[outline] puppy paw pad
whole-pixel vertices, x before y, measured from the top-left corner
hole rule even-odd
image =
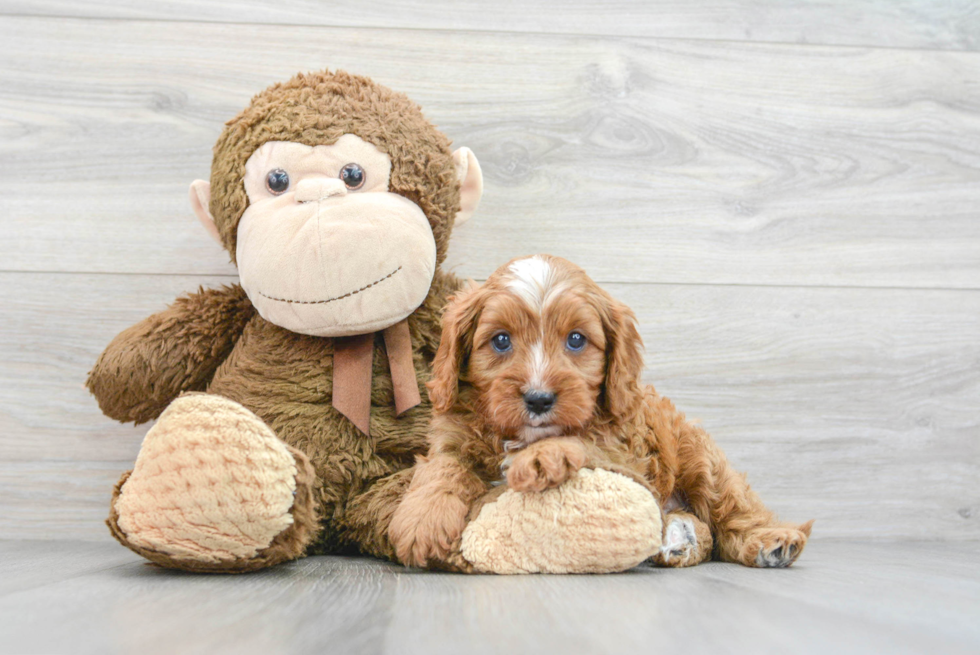
[[[661,547],[661,552],[665,559],[687,557],[697,546],[697,539],[694,526],[690,519],[682,518],[672,518],[669,522],[664,534],[664,542]]]
[[[807,540],[806,534],[802,531],[793,529],[779,528],[768,530],[757,536],[760,544],[758,552],[755,558],[755,566],[762,568],[785,568],[793,564],[800,555]]]
[[[770,550],[762,549],[757,556],[756,563],[760,568],[782,568],[790,566],[796,559],[799,553],[798,547],[791,545],[786,546],[780,545]]]

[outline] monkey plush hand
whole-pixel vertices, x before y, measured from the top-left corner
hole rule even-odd
[[[474,213],[482,192],[481,168],[468,148],[451,151],[449,142],[407,98],[367,79],[340,72],[298,75],[257,95],[246,109],[227,124],[215,147],[210,182],[194,181],[190,195],[194,212],[237,264],[241,284],[193,293],[118,335],[95,364],[87,384],[108,417],[137,424],[158,419],[146,435],[133,470],[122,476],[112,498],[108,526],[120,543],[162,566],[198,571],[250,571],[313,553],[359,551],[388,559],[395,556],[386,532],[392,514],[409,484],[416,455],[424,453],[431,407],[424,389],[439,341],[441,310],[460,281],[441,270],[452,228]],[[521,509],[512,501],[481,525],[519,521]],[[471,547],[483,570],[493,570],[500,554],[483,555],[479,547]],[[523,556],[519,543],[503,559]]]

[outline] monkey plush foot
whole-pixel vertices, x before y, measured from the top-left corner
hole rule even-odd
[[[648,490],[623,475],[603,470],[582,469],[559,487],[539,492],[504,491],[494,502],[485,504],[463,532],[460,552],[476,571],[503,574],[532,573],[598,573],[622,571],[638,565],[660,549],[662,529],[661,510],[656,500]]]
[[[313,470],[305,454],[286,445],[253,413],[233,401],[216,395],[190,394],[176,399],[147,433],[133,471],[124,475],[115,488],[108,524],[113,535],[126,546],[150,560],[166,567],[199,571],[252,571],[301,556],[318,528],[312,497]]]

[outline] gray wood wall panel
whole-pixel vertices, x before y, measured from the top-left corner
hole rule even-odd
[[[192,178],[208,175],[209,150],[224,120],[234,115],[255,91],[296,71],[330,65],[362,72],[410,94],[457,143],[471,146],[483,163],[488,188],[483,208],[459,236],[448,263],[464,274],[480,277],[513,256],[547,250],[576,260],[602,281],[959,288],[980,288],[980,53],[942,52],[508,34],[409,31],[0,17],[0,107],[0,207],[11,237],[0,243],[0,270],[233,274],[225,256],[206,239],[187,209],[186,186]]]
[[[596,3],[583,0],[549,0],[530,2],[515,0],[437,2],[384,0],[356,4],[310,0],[279,2],[271,0],[221,0],[205,2],[194,0],[122,0],[73,2],[68,0],[0,0],[0,14],[113,18],[354,27],[389,27],[417,29],[589,34],[812,44],[864,45],[969,50],[980,49],[980,7],[972,0],[832,0],[789,2],[782,0],[713,0],[707,3],[684,0],[605,0]]]
[[[972,540],[980,538],[980,60],[976,4],[961,2],[733,2],[618,5],[605,13],[586,3],[529,6],[519,15],[504,3],[488,14],[462,2],[453,14],[425,3],[375,3],[359,12],[309,12],[309,1],[273,11],[261,2],[12,3],[0,0],[0,301],[0,537],[109,539],[102,522],[112,483],[132,462],[146,427],[122,426],[104,418],[82,385],[87,370],[112,336],[194,287],[232,282],[236,272],[187,209],[187,183],[208,173],[210,149],[223,123],[264,86],[301,70],[340,66],[409,93],[458,144],[473,147],[486,175],[486,197],[476,217],[454,235],[448,264],[462,275],[481,278],[513,256],[546,250],[575,260],[637,311],[649,352],[645,378],[703,423],[772,506],[787,519],[817,518],[817,538]]]
[[[648,350],[646,378],[691,416],[699,418],[768,502],[787,519],[817,518],[822,536],[965,539],[980,537],[980,458],[976,401],[980,394],[980,293],[956,291],[799,288],[697,285],[611,284],[608,290],[635,309]],[[112,483],[134,460],[145,427],[121,426],[104,417],[81,383],[99,352],[116,333],[200,284],[225,284],[229,279],[185,276],[0,273],[5,310],[0,317],[0,363],[0,533],[43,538],[66,534],[79,538],[108,538],[101,523]]]

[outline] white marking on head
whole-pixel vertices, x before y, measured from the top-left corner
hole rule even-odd
[[[535,256],[513,262],[508,269],[513,277],[507,282],[507,287],[528,304],[528,306],[539,311],[543,307],[545,298],[552,284],[553,272],[551,264],[539,256]]]
[[[571,288],[571,285],[567,282],[560,282],[556,283],[554,281],[545,294],[545,295],[542,305],[543,308],[548,306],[553,300],[557,300]]]
[[[544,376],[548,363],[545,356],[543,344],[539,341],[531,346],[531,361],[528,384],[528,390],[549,391],[544,386]]]

